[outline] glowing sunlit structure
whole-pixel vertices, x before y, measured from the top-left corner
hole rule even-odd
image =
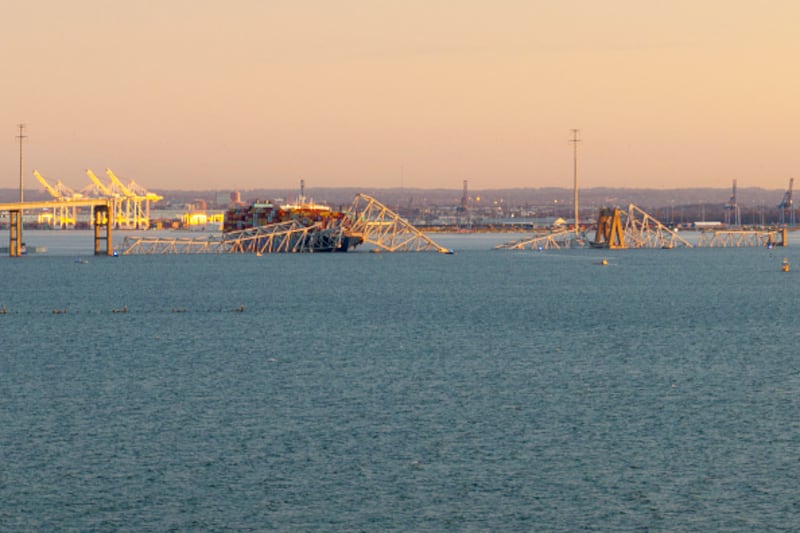
[[[105,169],[110,181],[110,185],[105,185],[91,170],[87,168],[86,173],[92,182],[90,186],[80,192],[96,197],[111,198],[114,202],[116,217],[114,222],[116,227],[126,229],[148,229],[150,225],[150,213],[151,203],[163,200],[162,196],[149,192],[132,180],[128,186],[124,185],[110,169]]]
[[[121,227],[132,229],[147,229],[150,225],[150,203],[153,201],[159,201],[163,197],[150,193],[138,194],[122,183],[110,169],[106,169],[106,173],[110,179],[112,184],[110,188],[113,192],[123,197],[121,214],[124,222]]]
[[[107,198],[111,200],[114,206],[115,219],[112,224],[116,227],[123,227],[127,220],[121,210],[123,198],[113,191],[98,178],[91,169],[86,169],[86,174],[90,179],[92,183],[88,187],[81,189],[81,193],[92,197]]]
[[[157,202],[163,199],[163,197],[149,191],[132,180],[123,188],[121,183],[110,169],[107,169],[106,172],[113,182],[119,184],[121,189],[128,192],[133,202],[138,203],[138,216],[134,222],[137,228],[146,229],[150,224],[150,217],[151,203]]]
[[[78,206],[73,203],[69,203],[69,200],[78,200],[83,199],[83,195],[73,190],[58,180],[55,185],[51,185],[37,170],[33,170],[33,174],[51,197],[58,202],[52,209],[52,221],[54,226],[61,229],[68,228],[74,228],[77,217]]]

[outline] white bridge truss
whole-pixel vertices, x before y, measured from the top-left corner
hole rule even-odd
[[[391,252],[404,251],[434,251],[442,253],[453,253],[449,249],[442,247],[399,215],[375,199],[365,194],[357,194],[347,216],[347,224],[346,234],[360,239],[365,243],[373,245],[379,250]]]
[[[334,249],[341,239],[341,228],[323,229],[320,224],[305,226],[295,221],[291,221],[231,232],[204,238],[164,238],[140,236],[126,237],[122,246],[122,255],[190,254],[252,253],[256,254],[275,253],[295,253],[326,249]]]
[[[578,234],[573,230],[561,230],[530,238],[522,239],[498,245],[493,248],[497,249],[520,250],[530,249],[533,250],[544,250],[570,248],[581,247],[585,246],[585,240],[582,234]]]
[[[635,205],[630,204],[627,210],[614,209],[601,209],[596,226],[597,232],[595,240],[589,243],[582,233],[574,230],[561,230],[539,236],[498,245],[495,249],[511,249],[515,250],[532,249],[554,249],[590,246],[600,248],[622,249],[629,248],[673,248],[677,246],[693,247],[691,243]]]
[[[701,247],[752,247],[785,246],[785,232],[782,230],[707,230],[702,232],[696,246]]]
[[[434,251],[451,254],[451,251],[439,245],[401,217],[373,198],[359,193],[355,198],[351,208],[342,221],[324,226],[320,223],[304,225],[296,221],[289,221],[199,238],[167,238],[140,236],[127,236],[122,244],[120,253],[124,255],[253,253],[258,255],[273,253],[295,253],[343,250],[367,242],[382,251],[394,252],[401,251]]]
[[[625,240],[628,248],[673,248],[681,245],[691,249],[692,244],[679,236],[677,232],[669,228],[643,210],[633,204],[629,204],[627,211],[620,211]]]

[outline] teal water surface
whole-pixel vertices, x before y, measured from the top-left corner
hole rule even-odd
[[[800,521],[800,370],[797,325],[800,259],[795,249],[753,249],[514,252],[490,250],[494,237],[443,236],[440,240],[457,254],[351,254],[99,257],[77,264],[73,252],[0,260],[0,340],[0,530],[134,530],[397,531],[748,530],[794,529]],[[788,273],[779,271],[784,256],[798,266]]]

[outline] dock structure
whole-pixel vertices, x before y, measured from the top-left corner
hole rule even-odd
[[[114,211],[113,201],[107,197],[100,199],[66,199],[58,201],[45,201],[0,203],[0,212],[9,212],[9,254],[12,258],[24,255],[22,236],[22,219],[23,211],[41,209],[53,210],[67,208],[89,207],[93,209],[92,223],[94,228],[94,255],[113,255],[112,231]],[[105,246],[100,245],[105,241]]]
[[[765,247],[780,246],[782,247],[787,245],[787,228],[781,228],[779,229],[749,230],[707,230],[702,232],[696,246],[709,248],[714,247]]]
[[[344,251],[364,243],[374,246],[378,250],[391,252],[402,251],[434,251],[451,254],[451,251],[437,244],[426,235],[375,199],[359,193],[355,198],[351,207],[344,219],[318,223],[306,224],[293,220],[228,232],[203,238],[167,238],[140,236],[126,236],[120,250],[121,255],[252,253],[258,255],[276,253],[299,253]]]

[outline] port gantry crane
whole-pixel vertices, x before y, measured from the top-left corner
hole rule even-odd
[[[120,194],[124,199],[123,201],[124,227],[131,229],[147,229],[149,226],[149,200],[147,196],[138,195],[123,184],[110,169],[106,169],[106,173],[112,182],[111,190]]]
[[[115,219],[114,223],[117,228],[132,229],[147,229],[150,224],[150,213],[151,203],[163,200],[162,196],[150,192],[132,181],[126,187],[109,168],[105,170],[110,180],[110,185],[104,184],[91,169],[87,169],[86,173],[92,182],[90,186],[81,191],[88,195],[113,199],[114,205]]]
[[[781,226],[786,224],[786,213],[788,210],[789,216],[789,220],[788,224],[791,226],[795,226],[795,211],[793,207],[793,201],[792,197],[793,189],[793,184],[794,178],[790,178],[788,190],[785,193],[781,202],[777,207],[781,210]]]
[[[730,226],[741,227],[741,215],[740,208],[737,202],[737,184],[735,178],[732,183],[732,194],[728,202],[725,206],[725,222],[726,226]]]
[[[78,200],[83,198],[83,195],[66,186],[61,180],[57,180],[56,185],[51,185],[36,169],[32,172],[36,178],[52,198],[60,203],[58,206],[54,206],[52,210],[53,214],[53,225],[61,229],[68,228],[73,228],[76,223],[78,206],[69,204],[69,200]]]
[[[122,212],[122,197],[114,192],[97,177],[91,169],[86,169],[86,173],[93,184],[81,190],[83,193],[97,197],[109,198],[113,204],[114,218],[112,225],[118,228],[125,222],[125,216]]]
[[[151,204],[159,201],[163,199],[163,196],[154,193],[149,191],[145,188],[138,184],[132,179],[128,184],[126,188],[138,197],[143,199],[143,203],[144,209],[142,221],[148,228],[150,224],[150,216]],[[111,172],[109,169],[107,172]]]

